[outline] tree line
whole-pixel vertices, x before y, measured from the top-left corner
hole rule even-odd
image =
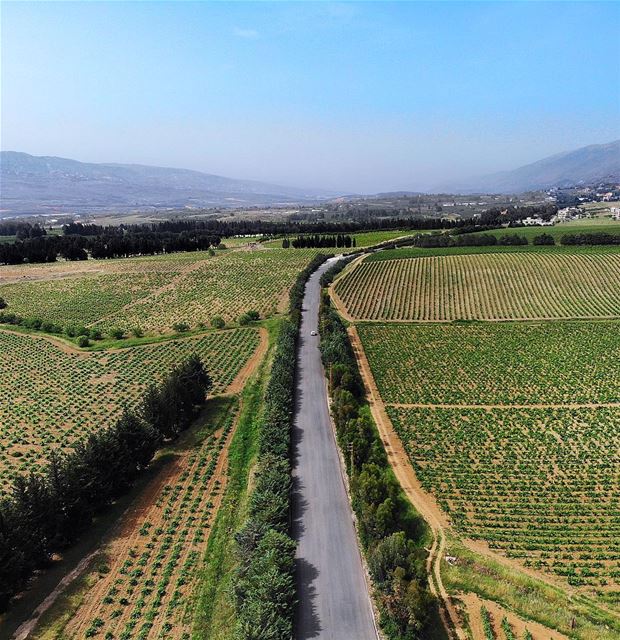
[[[53,554],[71,546],[91,524],[94,516],[107,508],[116,499],[128,491],[137,477],[149,464],[156,450],[164,442],[174,439],[189,426],[206,400],[211,381],[200,359],[194,355],[173,370],[160,386],[149,386],[140,408],[134,412],[126,410],[118,421],[110,427],[93,433],[84,441],[76,444],[71,452],[63,454],[54,451],[50,453],[48,466],[40,473],[16,477],[11,492],[0,501],[0,612],[7,608],[13,596],[26,586],[34,571],[50,564]]]
[[[313,235],[307,235],[299,236],[291,240],[286,236],[282,242],[282,248],[286,249],[292,246],[294,248],[347,248],[356,247],[356,240],[354,236],[341,234],[333,235],[322,235],[317,234]]]
[[[290,536],[291,480],[290,442],[294,405],[297,341],[305,283],[310,275],[327,257],[319,254],[298,277],[290,293],[289,318],[283,322],[276,342],[275,353],[264,400],[264,409],[260,420],[258,466],[254,488],[250,497],[248,518],[235,536],[237,549],[238,569],[234,581],[237,626],[235,637],[246,640],[291,640],[293,629],[293,617],[295,602],[294,562],[295,542]]]
[[[128,232],[121,234],[87,236],[78,234],[74,235],[50,235],[25,238],[12,243],[0,243],[0,264],[10,264],[55,262],[59,257],[73,261],[86,260],[90,257],[96,259],[115,258],[166,253],[207,250],[220,244],[222,237],[210,233],[197,231],[184,231],[179,233],[165,232]]]
[[[47,235],[47,230],[38,223],[33,224],[26,222],[7,221],[5,222],[0,222],[0,236],[15,236],[17,239],[22,240],[26,238],[33,238]]]
[[[415,246],[423,248],[442,248],[455,247],[478,246],[493,246],[498,245],[502,246],[527,245],[528,241],[527,237],[516,234],[507,234],[497,237],[491,234],[469,235],[426,234],[416,236],[412,243]]]
[[[423,547],[425,526],[419,515],[414,512],[392,472],[367,403],[363,385],[346,329],[335,310],[330,306],[329,296],[324,291],[320,311],[321,355],[329,376],[329,386],[332,399],[332,413],[336,427],[338,442],[345,455],[349,473],[353,507],[356,512],[360,536],[378,598],[381,625],[387,637],[393,640],[419,640],[426,631],[434,601],[428,589],[425,566],[427,554]],[[321,284],[327,285],[338,271],[338,267],[325,275]]]
[[[597,232],[593,233],[586,233],[566,234],[561,237],[561,245],[620,245],[620,234],[611,234],[603,232]]]

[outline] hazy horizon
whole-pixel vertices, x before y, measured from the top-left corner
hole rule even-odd
[[[134,163],[190,169],[235,178],[356,193],[404,190],[427,190],[440,183],[517,167],[556,153],[620,138],[620,41],[620,5],[612,3],[104,3],[2,3],[2,149],[102,163]]]

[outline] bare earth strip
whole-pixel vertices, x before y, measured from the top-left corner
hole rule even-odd
[[[232,382],[226,389],[225,394],[230,395],[239,393],[244,388],[245,384],[249,378],[255,371],[265,355],[268,349],[268,332],[266,328],[259,327],[260,342],[255,352],[240,371]]]
[[[371,373],[368,362],[355,327],[350,326],[349,333],[368,395],[371,412],[376,423],[390,463],[398,480],[409,499],[431,528],[434,539],[427,561],[427,568],[431,593],[442,600],[443,606],[440,611],[445,628],[453,630],[459,640],[467,638],[460,624],[459,617],[455,607],[443,584],[440,571],[442,558],[445,551],[445,537],[444,530],[447,525],[446,518],[432,497],[424,492],[412,468],[405,450],[390,421]]]
[[[481,607],[484,606],[490,613],[493,626],[497,638],[504,638],[505,636],[501,628],[501,621],[505,616],[517,637],[523,639],[526,629],[530,632],[535,640],[568,640],[568,637],[561,633],[534,622],[525,620],[493,601],[485,600],[472,593],[459,595],[459,599],[463,602],[467,609],[470,626],[474,639],[484,639],[485,636],[481,618]]]

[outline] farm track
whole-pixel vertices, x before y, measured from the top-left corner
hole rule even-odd
[[[458,613],[442,582],[441,573],[441,560],[445,551],[445,528],[447,524],[446,518],[431,496],[424,492],[414,472],[400,439],[392,426],[380,396],[355,327],[351,326],[348,331],[367,392],[372,415],[377,425],[389,461],[399,482],[408,498],[430,527],[433,535],[433,543],[427,559],[427,570],[431,592],[441,601],[440,613],[445,628],[460,640],[464,640],[467,636],[461,626]]]
[[[260,363],[267,352],[269,344],[269,335],[266,328],[260,326],[259,331],[260,340],[257,349],[227,388],[224,393],[226,395],[233,395],[241,392],[250,376],[254,373]]]

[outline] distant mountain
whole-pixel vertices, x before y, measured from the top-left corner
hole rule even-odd
[[[500,172],[464,181],[440,185],[433,191],[447,193],[522,193],[528,191],[595,183],[601,181],[620,181],[620,140],[606,144],[586,146],[573,151],[557,154],[513,170]]]
[[[339,195],[331,192],[293,188],[252,181],[233,179],[189,170],[138,165],[84,163],[73,160],[55,157],[41,157],[13,151],[1,151],[0,156],[0,208],[4,214],[20,213],[123,211],[154,208],[158,209],[192,207],[226,207],[299,203],[322,200]]]

